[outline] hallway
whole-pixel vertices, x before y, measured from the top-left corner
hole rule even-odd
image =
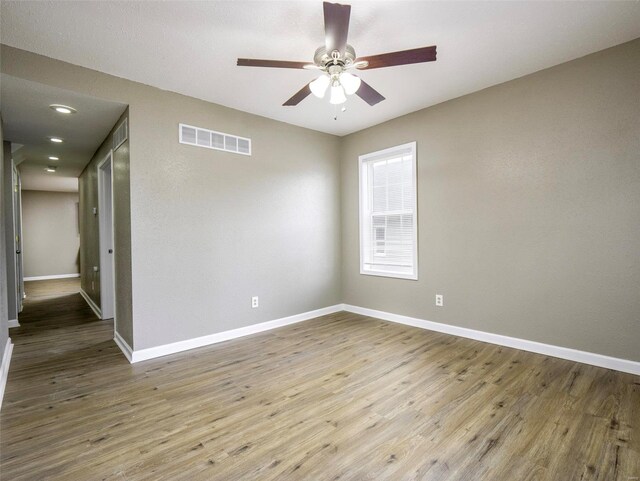
[[[0,448],[1,462],[0,479],[44,479],[36,474],[34,463],[55,464],[58,456],[59,461],[69,456],[62,446],[70,447],[70,438],[63,435],[61,428],[76,430],[87,425],[87,419],[82,419],[82,399],[104,384],[106,366],[126,366],[130,365],[113,341],[113,322],[99,320],[79,293],[80,283],[78,278],[55,280],[25,282],[26,297],[23,310],[19,317],[20,327],[11,329],[10,334],[14,343],[11,365],[0,418]]]
[[[46,397],[52,391],[51,386],[56,385],[56,400],[62,391],[73,397],[78,376],[85,376],[94,367],[113,357],[122,357],[121,352],[113,342],[113,324],[111,320],[103,321],[98,319],[79,293],[80,283],[78,278],[55,280],[31,281],[25,283],[26,296],[23,310],[19,317],[20,327],[12,329],[10,334],[15,344],[3,406],[6,410],[17,408],[24,413],[35,408],[34,402],[46,402]],[[14,393],[23,391],[27,385],[30,396],[14,404]],[[121,362],[126,363],[126,359],[122,358]],[[36,390],[34,384],[40,386]]]
[[[20,327],[11,330],[11,336],[16,345],[13,353],[12,362],[20,366],[21,370],[30,368],[35,364],[45,362],[53,365],[52,359],[53,355],[56,362],[68,362],[65,358],[70,356],[75,359],[79,355],[85,357],[104,352],[106,342],[114,353],[121,353],[118,349],[111,345],[113,337],[113,321],[100,321],[79,294],[80,286],[79,278],[68,279],[50,280],[25,282],[25,289],[27,296],[24,301],[24,307],[19,317]],[[13,377],[17,375],[12,366],[11,373]]]

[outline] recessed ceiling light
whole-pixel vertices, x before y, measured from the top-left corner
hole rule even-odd
[[[65,105],[57,104],[53,104],[49,106],[49,107],[59,113],[66,114],[72,114],[78,112],[73,108]]]
[[[58,137],[49,137],[49,140],[54,143],[62,143],[63,141],[63,139]]]
[[[59,158],[55,156],[49,156],[48,159],[51,160],[59,160]]]
[[[51,173],[56,172],[57,167],[55,166],[47,166],[45,169],[46,172],[50,172]]]

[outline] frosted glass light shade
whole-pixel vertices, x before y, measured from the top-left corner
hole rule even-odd
[[[315,96],[319,98],[323,98],[328,87],[330,82],[329,76],[323,74],[309,84],[310,90]]]
[[[340,82],[343,87],[346,94],[351,95],[355,93],[359,88],[361,84],[361,79],[354,75],[347,72],[340,73]]]
[[[330,103],[335,105],[340,104],[346,102],[346,98],[343,87],[340,85],[336,85],[338,86],[332,86],[331,89]]]

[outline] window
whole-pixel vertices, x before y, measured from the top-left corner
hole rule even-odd
[[[360,273],[364,274],[417,280],[417,211],[416,188],[416,142],[406,144],[365,155],[359,156],[360,188]]]

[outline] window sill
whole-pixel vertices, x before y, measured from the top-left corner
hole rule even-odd
[[[406,274],[404,273],[385,272],[373,271],[366,271],[360,270],[360,274],[363,275],[393,278],[407,280],[413,280],[417,281],[418,279],[417,273]]]

